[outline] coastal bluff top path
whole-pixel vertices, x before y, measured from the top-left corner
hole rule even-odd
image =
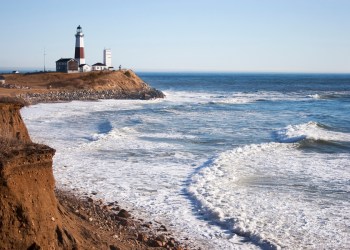
[[[56,102],[61,102],[77,100],[117,99],[143,99],[164,98],[164,93],[151,87],[146,83],[131,70],[120,70],[118,71],[111,71],[89,72],[71,74],[55,72],[17,74],[3,74],[6,82],[0,85],[0,97],[16,97],[28,104]]]

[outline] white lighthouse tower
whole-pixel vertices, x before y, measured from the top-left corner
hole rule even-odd
[[[76,37],[75,54],[75,60],[77,60],[79,64],[79,65],[84,64],[85,64],[84,45],[84,39],[83,41],[84,34],[83,34],[81,26],[79,25],[77,28],[77,32],[75,36]]]

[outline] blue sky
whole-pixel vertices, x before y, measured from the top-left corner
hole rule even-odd
[[[301,72],[350,73],[350,0],[175,0],[147,0],[121,1],[117,0],[91,1],[12,0],[1,2],[0,68],[43,68],[44,60],[43,52],[46,47],[46,67],[54,69],[56,60],[62,57],[74,57],[75,38],[76,26],[81,25],[84,31],[86,62],[91,64],[103,61],[102,54],[104,48],[112,48],[112,63],[116,67],[120,65],[139,71],[214,71],[237,72]]]

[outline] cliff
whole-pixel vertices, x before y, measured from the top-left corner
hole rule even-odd
[[[2,138],[12,140],[16,140],[26,142],[31,142],[27,129],[24,124],[20,115],[19,111],[23,104],[18,102],[16,102],[12,104],[10,103],[0,103],[0,134]]]
[[[79,73],[70,74],[53,72],[49,73],[12,74],[4,75],[6,82],[5,86],[0,84],[1,91],[0,96],[16,96],[29,103],[34,104],[40,102],[52,102],[80,100],[115,99],[141,99],[164,98],[164,93],[151,87],[140,78],[131,70],[121,70],[119,71],[107,71]]]
[[[1,150],[0,170],[0,207],[1,205],[0,218],[1,222],[0,229],[0,242],[2,242],[1,249],[26,249],[31,247],[35,249],[40,246],[44,249],[67,248],[73,248],[75,244],[74,240],[68,232],[64,230],[57,207],[57,203],[54,192],[54,180],[52,172],[52,157],[55,151],[47,146],[34,144],[23,144],[15,142],[11,143],[7,142],[7,150]]]
[[[182,249],[169,233],[163,234],[166,229],[164,225],[158,225],[157,228],[152,228],[152,222],[146,223],[131,217],[130,213],[120,208],[116,202],[107,205],[100,201],[95,201],[89,197],[87,199],[79,198],[62,191],[55,191],[55,182],[52,167],[52,159],[56,151],[45,145],[33,143],[23,122],[20,113],[20,108],[24,105],[16,101],[11,103],[10,99],[0,99],[0,250],[15,249],[29,249],[33,250],[46,249],[106,249],[110,250],[143,249]]]
[[[19,104],[1,103],[0,108],[0,200],[0,249],[40,249],[55,249],[60,248],[73,249],[77,243],[74,238],[62,225],[62,221],[54,191],[54,179],[52,169],[52,160],[55,150],[47,146],[33,143],[31,141],[26,128],[22,120],[19,110],[21,106]]]

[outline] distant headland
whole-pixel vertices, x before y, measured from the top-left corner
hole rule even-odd
[[[160,91],[153,88],[148,85],[131,70],[120,70],[118,71],[96,71],[72,74],[55,72],[16,74],[3,74],[0,78],[0,97],[14,97],[19,99],[28,104],[34,104],[42,102],[46,103],[51,102],[63,102],[77,100],[119,99],[144,99],[163,98],[164,94]]]

